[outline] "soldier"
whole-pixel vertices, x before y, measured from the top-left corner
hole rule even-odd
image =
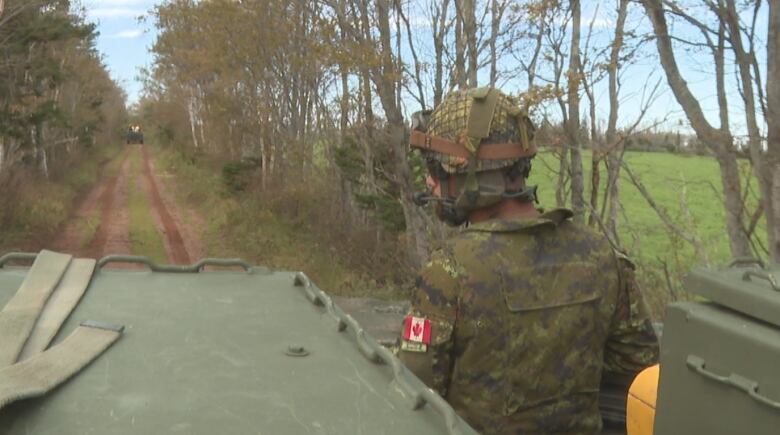
[[[602,425],[598,403],[601,377],[605,371],[633,375],[658,360],[658,343],[630,261],[612,248],[605,236],[571,220],[573,213],[565,208],[542,212],[535,209],[536,187],[525,185],[536,152],[531,121],[512,98],[494,89],[482,88],[452,92],[435,111],[415,115],[410,144],[421,150],[427,162],[429,195],[416,195],[417,203],[435,202],[437,217],[451,225],[468,225],[433,256],[422,271],[402,333],[400,358],[412,371],[447,400],[467,422],[484,434],[556,433],[587,434],[599,433]]]

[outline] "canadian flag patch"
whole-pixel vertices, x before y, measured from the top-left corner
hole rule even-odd
[[[420,343],[427,345],[430,343],[431,335],[431,324],[430,320],[422,317],[415,317],[410,315],[406,317],[404,324],[404,331],[403,338],[408,341]]]

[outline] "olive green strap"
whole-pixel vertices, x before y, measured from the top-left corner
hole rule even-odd
[[[469,138],[469,144],[467,145],[472,153],[476,152],[482,139],[488,137],[490,133],[490,129],[499,97],[499,93],[490,88],[479,88],[472,92],[473,99],[469,115],[467,127],[467,134]]]
[[[70,263],[59,284],[50,296],[17,360],[22,361],[46,349],[65,321],[83,296],[91,280],[97,260],[91,259],[73,259]]]
[[[473,100],[471,105],[467,127],[468,142],[466,146],[472,154],[469,159],[465,188],[463,194],[467,203],[472,206],[475,205],[479,197],[479,183],[476,176],[476,171],[477,161],[476,157],[480,142],[490,134],[490,129],[494,114],[498,101],[499,93],[490,88],[480,88],[473,91]]]
[[[116,341],[121,335],[123,328],[110,325],[104,325],[92,322],[85,322],[61,343],[42,353],[37,354],[23,362],[0,369],[0,409],[9,404],[18,400],[41,396],[70,378],[86,366]]]
[[[38,318],[52,291],[57,285],[71,260],[70,255],[43,250],[37,256],[25,279],[14,296],[0,312],[0,368],[10,365],[16,362],[21,351],[32,331]]]

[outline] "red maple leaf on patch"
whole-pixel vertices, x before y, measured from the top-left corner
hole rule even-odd
[[[413,335],[415,336],[419,336],[422,332],[423,328],[422,327],[419,323],[416,323],[412,328]]]

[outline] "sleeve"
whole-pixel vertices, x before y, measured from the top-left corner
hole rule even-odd
[[[659,355],[659,348],[658,339],[654,330],[648,308],[636,280],[633,264],[623,255],[618,254],[618,263],[620,280],[615,312],[611,324],[611,330],[607,340],[604,358],[605,371],[616,373],[633,375],[645,368],[657,363]]]
[[[409,316],[430,322],[429,343],[422,347],[406,339],[405,324],[410,321],[408,316],[401,328],[401,345],[398,356],[404,364],[427,385],[445,397],[450,382],[453,359],[454,333],[458,310],[459,272],[453,261],[442,252],[436,252],[429,263],[423,269],[418,277],[417,284],[412,296],[412,306]]]

